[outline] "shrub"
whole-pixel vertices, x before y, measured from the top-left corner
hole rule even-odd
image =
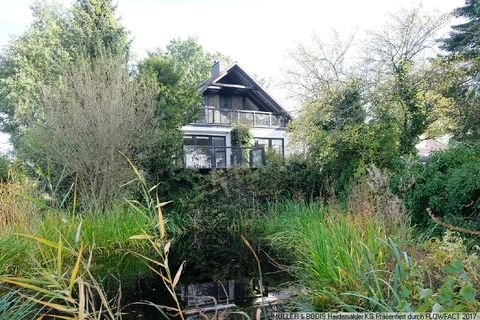
[[[472,147],[461,145],[446,150],[434,153],[415,177],[415,181],[410,190],[406,192],[406,206],[412,216],[413,222],[425,228],[432,223],[425,209],[430,208],[436,216],[440,217],[444,222],[475,230],[480,229],[480,146]]]
[[[32,185],[27,183],[20,183],[16,181],[7,181],[5,182],[0,182],[0,227],[8,230],[9,229],[14,226],[25,226],[30,224],[30,220],[37,214],[36,210],[30,202],[21,197],[22,194],[32,189]]]
[[[104,53],[92,61],[88,59],[79,59],[76,65],[64,71],[60,82],[52,86],[46,86],[40,99],[43,120],[32,128],[26,136],[30,136],[33,154],[25,155],[36,164],[50,160],[52,164],[58,165],[52,172],[58,173],[63,172],[75,182],[79,205],[86,210],[95,210],[109,207],[121,192],[121,186],[132,180],[133,174],[127,162],[120,152],[133,159],[138,155],[139,151],[149,145],[155,124],[153,119],[155,104],[155,89],[149,81],[142,79],[133,79],[122,57]]]
[[[241,147],[249,147],[251,146],[253,141],[253,137],[252,133],[248,127],[242,126],[238,126],[234,128],[233,128],[231,132],[231,134],[232,146]]]

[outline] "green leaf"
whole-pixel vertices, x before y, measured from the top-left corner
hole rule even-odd
[[[428,288],[429,289],[420,289],[419,291],[419,295],[420,299],[425,299],[431,297],[433,293],[432,289]]]
[[[460,295],[467,301],[474,302],[476,297],[476,291],[471,284],[469,284],[460,289]]]
[[[464,272],[463,263],[459,260],[454,260],[449,264],[443,267],[443,271],[446,273],[462,273]]]
[[[451,286],[447,285],[443,285],[439,290],[439,301],[442,303],[446,303],[451,302],[454,296],[454,292]]]
[[[402,298],[408,298],[410,296],[411,292],[410,290],[403,286],[402,287],[399,294]]]
[[[441,304],[437,303],[435,303],[432,308],[432,312],[441,312],[445,309],[444,308]]]

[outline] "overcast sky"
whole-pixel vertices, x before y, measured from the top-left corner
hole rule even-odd
[[[280,102],[289,105],[288,94],[280,85],[287,62],[288,51],[294,48],[298,43],[307,42],[313,31],[322,37],[327,37],[334,29],[344,35],[355,32],[360,40],[364,31],[380,28],[385,22],[389,13],[421,4],[426,10],[447,13],[464,4],[464,0],[327,0],[297,0],[293,1],[275,0],[244,0],[240,1],[220,0],[117,0],[118,6],[117,11],[122,23],[130,33],[133,40],[133,50],[137,58],[144,57],[148,51],[163,47],[173,38],[195,36],[207,51],[218,51],[231,57],[249,72],[270,80],[271,84],[269,91]],[[25,0],[0,0],[0,46],[4,48],[11,36],[20,35],[28,26],[32,19],[29,7],[33,1]],[[63,0],[59,1],[67,5],[73,1]]]

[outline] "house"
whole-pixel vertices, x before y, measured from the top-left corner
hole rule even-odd
[[[421,141],[416,145],[417,153],[419,157],[421,162],[426,162],[431,154],[434,152],[444,150],[448,148],[448,141],[450,138],[450,136],[446,135],[439,138],[424,138],[420,137]]]
[[[218,60],[213,66],[211,77],[200,85],[199,90],[203,97],[203,105],[200,111],[201,116],[195,123],[191,123],[182,127],[184,138],[184,156],[183,163],[185,168],[225,168],[239,166],[257,167],[265,163],[266,154],[275,153],[282,158],[286,154],[287,138],[285,126],[290,119],[289,114],[269,95],[236,63],[224,69]],[[240,146],[232,144],[232,131],[239,127],[248,127],[253,138],[252,145],[248,146]]]

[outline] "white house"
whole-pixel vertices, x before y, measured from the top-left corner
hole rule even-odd
[[[264,164],[266,153],[273,152],[283,157],[287,152],[286,148],[288,141],[285,127],[291,116],[269,95],[236,63],[226,68],[222,68],[221,63],[217,61],[212,68],[212,77],[200,85],[199,89],[203,96],[203,103],[200,119],[181,128],[184,134],[184,167],[189,168],[226,168],[236,166],[245,166],[254,167]],[[253,137],[253,146],[249,147],[232,146],[232,130],[238,126],[248,127]]]

